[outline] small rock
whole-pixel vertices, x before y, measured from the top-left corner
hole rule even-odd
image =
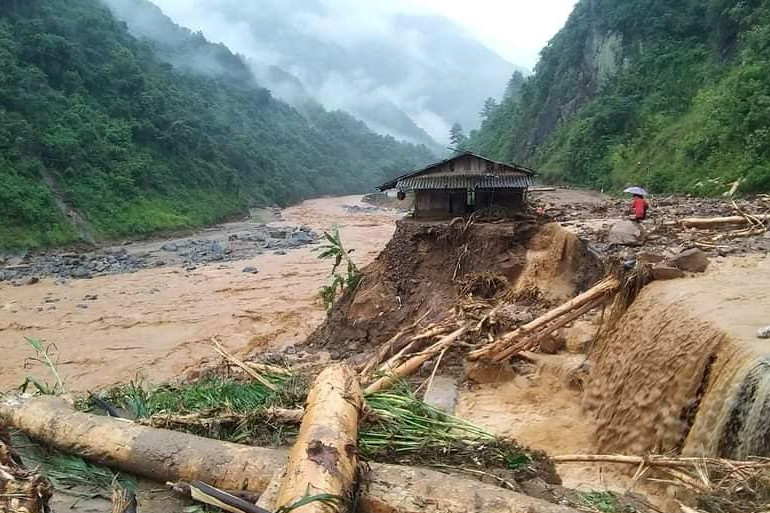
[[[425,403],[449,414],[453,415],[458,396],[458,389],[454,379],[442,376],[435,376],[433,380],[430,388],[423,399]]]
[[[666,280],[682,278],[686,276],[684,272],[678,268],[674,267],[662,263],[654,266],[651,270],[653,279],[658,280]]]
[[[628,220],[622,220],[613,224],[608,235],[608,243],[613,244],[635,246],[643,244],[644,236],[643,230],[640,223]]]
[[[46,308],[46,310],[51,311],[56,309],[56,306],[52,304],[49,304]]]
[[[175,252],[179,249],[177,244],[171,243],[166,243],[162,245],[160,249],[164,251],[171,252]]]
[[[197,266],[193,265],[190,265],[185,268],[186,271],[193,271],[197,269]]]
[[[76,308],[84,309],[88,309],[88,305],[81,303],[76,305]]]
[[[42,306],[38,306],[36,309],[37,312],[41,312],[43,311],[43,307]]]
[[[35,276],[31,276],[27,278],[24,283],[26,285],[33,285],[39,282],[39,278]]]
[[[762,328],[757,331],[757,337],[762,339],[766,339],[770,338],[770,325],[769,325]]]
[[[58,302],[61,300],[58,298],[46,297],[44,300],[45,303],[53,303]]]
[[[307,244],[313,242],[314,240],[308,232],[300,230],[293,232],[290,236],[290,242],[298,244]]]
[[[260,271],[255,267],[251,266],[247,266],[242,269],[242,272],[247,273],[256,274]]]
[[[78,267],[71,271],[71,276],[74,278],[84,279],[88,279],[92,278],[92,272],[87,269],[82,267]]]
[[[563,337],[556,335],[547,335],[541,339],[540,344],[541,351],[546,354],[555,354],[565,347],[566,341]]]
[[[466,378],[479,384],[501,383],[512,380],[516,377],[516,373],[508,362],[494,363],[483,361],[464,361],[464,371]]]
[[[161,267],[166,265],[166,262],[163,260],[158,260],[153,264],[157,267]]]
[[[285,255],[288,253],[285,250],[281,249],[274,251],[273,254],[278,255]]]
[[[89,294],[84,296],[84,300],[87,301],[94,301],[98,299],[98,296],[94,294]]]
[[[667,260],[669,264],[683,271],[692,272],[704,272],[707,268],[709,264],[709,260],[703,251],[698,248],[693,248],[684,251],[673,257]]]

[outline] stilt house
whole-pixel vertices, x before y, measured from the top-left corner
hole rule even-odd
[[[407,191],[414,191],[414,218],[434,219],[461,216],[485,208],[496,206],[505,207],[508,211],[515,212],[524,208],[528,189],[533,183],[535,173],[531,170],[514,164],[505,164],[468,152],[464,152],[411,173],[396,178],[379,186],[377,190],[384,191],[396,188],[402,198]]]

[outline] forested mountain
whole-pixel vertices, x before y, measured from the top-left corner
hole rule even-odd
[[[505,81],[517,68],[467,34],[450,20],[441,17],[412,15],[377,9],[378,3],[337,0],[262,0],[255,2],[236,0],[198,0],[194,2],[178,2],[174,0],[155,0],[178,24],[203,29],[207,36],[246,56],[262,83],[277,95],[295,104],[299,84],[301,101],[305,94],[327,107],[345,110],[379,131],[417,142],[430,143],[430,137],[444,144],[451,123],[458,122],[468,129],[478,125],[477,114],[487,97],[498,97],[503,93]],[[135,31],[158,32],[147,15],[146,0],[106,0]]]
[[[318,108],[303,115],[256,84],[246,64],[224,47],[211,45],[198,35],[187,32],[187,46],[207,49],[211,60],[204,64],[218,72],[205,74],[171,65],[160,57],[155,44],[138,40],[97,0],[8,0],[0,3],[0,208],[0,248],[63,244],[79,239],[85,231],[99,238],[197,226],[242,213],[253,203],[291,203],[313,195],[356,192],[368,189],[386,174],[434,159],[425,147],[406,144],[374,133],[344,112],[328,112]]]
[[[580,0],[563,29],[546,46],[533,76],[489,113],[481,129],[466,143],[469,148],[502,159],[519,161],[539,168],[547,177],[595,187],[619,187],[629,184],[643,185],[656,192],[674,191],[716,195],[740,179],[743,192],[770,190],[770,3],[766,0]]]

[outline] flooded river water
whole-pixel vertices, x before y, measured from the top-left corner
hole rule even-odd
[[[51,376],[43,366],[27,359],[34,353],[24,338],[35,338],[58,348],[58,366],[68,391],[82,391],[137,379],[156,382],[182,375],[203,360],[216,358],[207,340],[217,335],[227,349],[239,355],[283,348],[303,339],[325,316],[324,310],[318,299],[318,290],[329,278],[331,263],[317,259],[312,246],[288,251],[286,255],[263,254],[247,260],[210,264],[188,272],[182,267],[166,267],[123,274],[60,282],[48,277],[33,285],[15,287],[8,283],[0,283],[0,387],[3,391],[18,385],[28,376],[51,382]],[[333,224],[338,224],[344,244],[355,249],[354,259],[361,266],[372,261],[393,234],[395,220],[403,215],[393,209],[374,212],[349,211],[345,206],[359,204],[360,196],[310,200],[284,210],[283,215],[287,223],[309,226],[318,231],[331,229]],[[244,222],[218,226],[224,239],[233,231],[244,228]],[[257,267],[259,274],[241,272],[247,266]],[[207,229],[206,237],[216,236],[216,232]],[[142,244],[134,244],[132,251],[141,249]],[[145,244],[150,249],[158,244],[154,242]]]

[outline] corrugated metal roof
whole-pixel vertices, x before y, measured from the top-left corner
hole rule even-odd
[[[513,174],[509,175],[501,175],[497,176],[489,175],[482,176],[476,175],[468,175],[418,176],[404,178],[398,182],[397,187],[400,190],[442,189],[494,189],[517,188],[526,188],[532,185],[534,182],[531,176],[520,174],[521,175]]]
[[[383,191],[394,188],[401,182],[411,178],[416,177],[430,171],[435,168],[439,167],[446,163],[470,156],[507,168],[511,171],[529,175],[530,176],[537,175],[534,171],[518,164],[506,163],[499,162],[471,152],[459,152],[449,158],[429,165],[419,170],[395,178],[377,187],[378,190]]]

